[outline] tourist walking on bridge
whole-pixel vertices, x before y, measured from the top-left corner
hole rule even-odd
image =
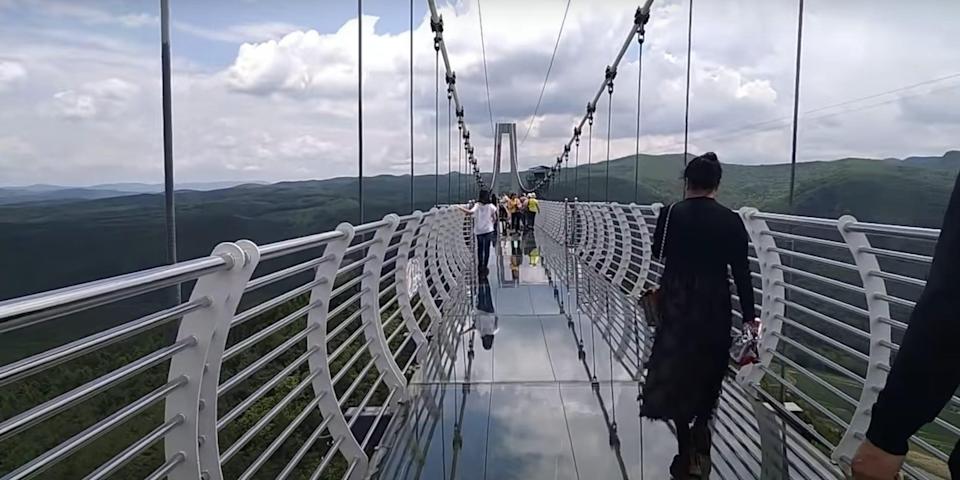
[[[474,216],[474,233],[476,238],[477,248],[478,272],[480,275],[484,275],[488,272],[488,268],[490,247],[494,239],[496,229],[497,217],[497,208],[492,199],[490,191],[482,190],[479,193],[477,202],[469,208],[458,206],[459,209],[466,213]]]
[[[748,263],[748,237],[740,216],[715,200],[723,169],[713,152],[694,158],[685,169],[686,199],[661,209],[654,236],[653,255],[663,259],[665,267],[660,284],[660,319],[647,369],[641,409],[642,417],[675,422],[678,442],[678,454],[669,468],[674,478],[708,477],[710,469],[711,419],[718,402],[722,382],[728,368],[732,321],[728,271],[731,266],[744,319],[755,319],[753,288]]]
[[[527,210],[527,218],[528,228],[532,231],[534,228],[535,220],[537,215],[539,212],[539,204],[535,193],[531,193],[528,195]]]

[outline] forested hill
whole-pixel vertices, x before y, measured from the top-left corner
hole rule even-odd
[[[802,163],[797,166],[797,182],[794,209],[788,207],[790,166],[786,164],[754,166],[725,164],[718,200],[730,207],[752,206],[762,210],[811,216],[836,217],[849,213],[864,221],[939,227],[956,176],[960,168],[960,152],[949,152],[942,157],[912,157],[905,160],[890,159],[882,160],[851,158],[832,161]],[[676,201],[681,195],[680,171],[682,155],[641,155],[638,162],[631,156],[610,161],[609,196],[605,195],[606,162],[563,170],[547,194],[552,199],[574,198],[626,202],[634,201],[635,164],[639,164],[639,187],[636,202],[641,203]],[[579,179],[579,188],[574,191],[574,179]]]
[[[0,283],[0,300],[159,265],[164,261],[162,194],[144,194],[105,199],[51,201],[0,206],[0,267],[6,280]],[[183,260],[208,254],[217,243],[245,238],[264,243],[332,229],[342,221],[357,222],[356,181],[350,177],[325,180],[241,186],[213,191],[185,191],[177,193],[177,212],[180,255]],[[849,212],[862,220],[930,226],[939,225],[960,163],[960,156],[953,152],[945,156],[900,160],[845,159],[831,162],[802,163],[798,168],[798,186],[794,214],[837,217]],[[763,210],[786,212],[789,175],[788,165],[756,166],[726,165],[720,200],[732,208],[750,204]],[[640,158],[639,202],[670,201],[679,197],[680,155],[644,156]],[[366,220],[377,219],[390,212],[409,212],[409,176],[379,176],[365,179]],[[553,198],[574,197],[573,177],[580,177],[579,197],[585,198],[589,172],[591,199],[604,200],[605,163],[594,163],[588,172],[586,166],[564,172],[546,196]],[[610,200],[628,202],[634,199],[634,156],[610,161]],[[435,203],[436,176],[416,177],[417,208],[425,210]],[[455,201],[459,176],[439,178],[440,202],[447,202],[448,180]],[[506,185],[510,184],[506,174],[500,180]],[[473,177],[462,176],[463,186]]]

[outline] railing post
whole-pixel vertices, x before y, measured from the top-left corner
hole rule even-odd
[[[838,226],[839,232],[849,248],[859,272],[865,292],[865,298],[869,316],[870,340],[869,360],[864,385],[860,395],[859,401],[848,428],[832,455],[834,461],[849,465],[857,448],[864,439],[866,431],[869,426],[871,409],[887,380],[891,354],[891,326],[881,319],[890,319],[889,304],[881,299],[886,293],[885,281],[874,273],[882,271],[876,256],[866,251],[871,246],[868,237],[863,233],[851,231],[848,227],[858,221],[853,216],[844,216],[839,219]]]
[[[396,389],[399,394],[394,396],[394,404],[406,394],[406,380],[389,347],[383,327],[383,320],[380,313],[380,281],[386,250],[399,224],[399,217],[395,214],[390,214],[384,217],[385,225],[377,229],[373,236],[373,242],[367,252],[367,257],[371,259],[364,265],[360,302],[362,310],[361,317],[363,322],[365,338],[371,341],[369,348],[377,369],[384,374],[384,382],[390,389]]]
[[[641,209],[635,203],[630,204],[631,211],[637,223],[637,230],[640,236],[641,244],[641,264],[637,282],[630,295],[639,295],[647,285],[650,268],[650,262],[652,254],[652,234]],[[631,244],[633,239],[631,235]]]
[[[650,255],[644,259],[648,266],[647,271],[647,275],[644,279],[644,282],[653,285],[659,285],[659,281],[654,281],[651,277],[650,272],[654,270],[651,268],[653,256],[653,246],[655,239],[656,222],[653,224],[646,224],[650,241],[649,245],[650,251]],[[658,202],[651,204],[651,209],[657,220],[663,210],[664,204]],[[646,223],[645,218],[643,223]],[[660,273],[662,276],[662,270]]]
[[[434,207],[435,212],[429,237],[430,241],[429,253],[431,260],[431,274],[435,276],[435,280],[437,287],[437,294],[445,305],[450,299],[450,295],[448,291],[444,286],[443,278],[449,278],[449,274],[441,254],[441,250],[443,242],[443,233],[446,226],[445,212],[442,209]]]
[[[618,204],[612,203],[604,203],[600,209],[603,240],[600,252],[602,256],[601,261],[600,273],[603,279],[609,280],[608,272],[611,266],[616,242],[616,233],[617,229],[614,220],[620,220],[616,212],[620,209]]]
[[[742,384],[758,388],[765,369],[769,367],[779,342],[779,336],[783,323],[785,291],[783,284],[783,271],[779,268],[781,261],[779,253],[773,251],[776,245],[773,237],[762,233],[769,230],[766,221],[756,218],[757,209],[744,207],[739,212],[758,259],[762,281],[762,295],[760,319],[763,331],[758,347],[758,363],[741,368],[736,379]],[[755,312],[742,312],[747,322]]]
[[[423,221],[423,214],[419,211],[415,211],[407,222],[401,238],[397,253],[395,276],[397,294],[400,313],[408,331],[418,346],[422,345],[427,342],[425,334],[419,325],[413,312],[412,297],[417,293],[424,274],[421,260],[415,257],[411,259],[410,254],[415,236]],[[422,347],[419,351],[423,351]]]
[[[431,241],[432,233],[437,224],[437,209],[433,208],[424,216],[417,242],[415,257],[420,260],[425,275],[419,286],[420,297],[431,321],[426,333],[428,337],[432,337],[441,320],[441,313],[434,297],[426,280],[426,274],[427,270],[436,277],[433,281],[437,282],[438,273],[435,265],[431,264],[432,255],[427,248],[434,249]],[[443,290],[442,285],[437,284],[438,293]]]
[[[251,241],[242,241],[235,243],[222,243],[214,248],[212,255],[224,257],[231,268],[199,278],[193,289],[190,302],[208,298],[211,305],[183,316],[176,341],[192,338],[196,340],[195,347],[182,350],[170,360],[169,380],[186,377],[187,383],[167,396],[165,406],[165,419],[183,415],[184,423],[165,436],[165,452],[168,459],[180,453],[185,459],[168,475],[169,479],[182,480],[204,478],[215,480],[222,479],[217,438],[217,391],[222,357],[231,323],[247,284],[259,260],[259,250]]]
[[[613,283],[618,289],[622,289],[623,282],[630,267],[630,262],[632,258],[633,244],[633,230],[628,221],[624,208],[632,208],[632,206],[626,206],[618,204],[614,204],[615,215],[619,224],[619,233],[620,235],[619,246],[621,253],[621,260],[614,274]],[[610,255],[612,258],[612,251]]]
[[[316,268],[315,279],[318,284],[311,290],[309,302],[317,306],[309,311],[307,320],[309,331],[307,338],[307,350],[313,352],[308,358],[310,373],[316,373],[312,382],[314,393],[319,400],[318,408],[324,419],[329,419],[328,428],[335,441],[340,438],[339,449],[348,464],[357,461],[356,472],[366,472],[368,464],[368,458],[351,430],[339,405],[332,381],[327,348],[327,328],[331,294],[344,254],[354,237],[354,228],[350,224],[342,223],[337,228],[343,235],[327,243],[324,252],[326,260]],[[353,475],[352,480],[360,477]]]

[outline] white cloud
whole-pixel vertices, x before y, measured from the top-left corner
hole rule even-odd
[[[174,21],[172,26],[178,30],[204,39],[235,44],[239,43],[261,41],[280,38],[294,31],[306,30],[302,27],[284,22],[268,22],[233,25],[222,29],[212,29],[186,22]]]
[[[67,18],[73,20],[77,20],[90,25],[116,25],[128,28],[138,28],[148,26],[157,25],[159,21],[158,16],[140,12],[130,13],[117,13],[94,7],[87,3],[50,0],[34,0],[26,4],[31,7],[36,8],[45,14],[50,16]]]
[[[54,93],[52,103],[52,113],[57,117],[69,120],[86,120],[101,117],[114,118],[127,111],[128,107],[138,96],[141,90],[138,86],[122,79],[114,78],[109,78],[104,80],[88,83],[82,86],[80,90],[68,90]]]
[[[174,105],[175,153],[179,180],[304,179],[356,174],[357,121],[356,19],[319,31],[264,18],[260,23],[241,21],[220,30],[185,22],[173,26],[191,35],[175,49]],[[120,18],[137,13],[117,8],[41,0],[46,15],[64,19],[61,25],[37,30],[29,40],[9,32],[0,18],[0,42],[11,47],[0,62],[0,131],[34,145],[36,162],[50,168],[5,169],[4,181],[14,183],[59,182],[82,183],[159,178],[160,166],[160,88],[157,46],[126,31],[138,21]],[[960,86],[960,77],[882,97],[825,109],[820,108],[950,74],[950,66],[960,65],[960,53],[943,33],[960,14],[960,5],[920,0],[906,11],[893,0],[811,3],[806,17],[801,105],[800,150],[800,160],[830,159],[849,155],[900,156],[937,153],[955,147],[960,132],[951,85]],[[789,161],[796,22],[795,4],[731,0],[696,3],[689,142],[693,151],[717,150],[725,161],[767,163]],[[601,2],[573,2],[558,54],[533,130],[520,152],[523,167],[553,161],[595,91],[632,21],[636,1],[608,0]],[[552,50],[564,2],[533,1],[482,3],[494,121],[515,121],[522,136],[531,117]],[[409,170],[408,54],[410,32],[385,33],[377,17],[364,17],[364,102],[365,172],[405,173]],[[657,0],[644,49],[641,151],[658,153],[682,151],[686,40],[686,2]],[[475,0],[442,7],[450,57],[480,163],[487,169],[492,149]],[[419,18],[414,31],[416,172],[434,171],[434,55],[429,22]],[[636,47],[632,45],[619,69],[614,96],[611,156],[633,153],[637,78]],[[205,44],[221,49],[231,41],[237,46],[235,58],[225,66],[200,65]],[[602,95],[595,128],[594,162],[605,154],[607,94]],[[446,98],[440,93],[440,171],[446,171]],[[74,35],[72,19],[87,25],[118,25],[113,31]]]
[[[70,120],[81,120],[90,119],[96,116],[98,111],[94,99],[91,95],[83,94],[71,90],[54,93],[53,99],[53,114],[59,117]]]
[[[21,63],[10,61],[0,61],[0,91],[10,88],[14,85],[20,83],[27,78],[27,71]]]

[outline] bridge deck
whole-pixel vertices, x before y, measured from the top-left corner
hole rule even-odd
[[[666,423],[639,419],[639,383],[635,377],[640,358],[629,359],[630,349],[611,347],[610,332],[582,314],[564,315],[558,297],[571,294],[560,284],[555,291],[543,258],[558,253],[558,245],[530,232],[500,236],[487,278],[497,317],[497,331],[491,349],[483,348],[477,331],[468,331],[474,319],[467,309],[448,307],[444,322],[411,385],[414,399],[399,416],[384,442],[378,478],[427,479],[443,478],[472,479],[610,479],[669,478],[668,467],[676,451],[676,438]],[[824,467],[825,459],[803,447],[806,442],[772,415],[773,437],[786,437],[787,449],[761,454],[756,409],[764,404],[751,402],[733,382],[728,382],[717,415],[712,478],[822,478],[835,476]],[[578,339],[583,339],[583,354],[578,350]]]

